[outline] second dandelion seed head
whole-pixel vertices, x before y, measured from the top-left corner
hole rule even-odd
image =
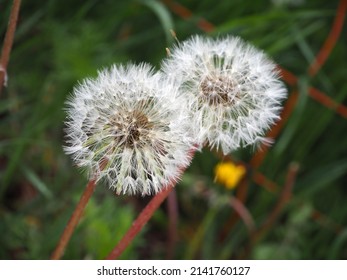
[[[281,101],[286,97],[286,90],[280,81],[274,64],[260,51],[236,37],[227,36],[216,40],[195,36],[179,44],[171,51],[171,55],[164,61],[163,66],[164,73],[174,79],[179,86],[189,105],[192,120],[199,129],[197,137],[201,143],[207,142],[211,148],[215,147],[220,148],[226,154],[243,146],[262,143],[268,141],[264,137],[265,132],[278,119],[281,108]]]

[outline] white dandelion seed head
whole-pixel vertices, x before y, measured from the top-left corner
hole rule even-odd
[[[89,172],[90,176],[96,176],[97,180],[103,179],[119,194],[137,194],[148,195],[159,192],[169,181],[178,180],[181,168],[188,165],[190,161],[189,152],[192,147],[192,138],[190,134],[190,121],[178,95],[177,87],[159,73],[154,74],[152,68],[146,64],[134,65],[130,64],[126,66],[114,66],[98,73],[98,77],[94,79],[86,79],[74,89],[73,93],[67,103],[67,115],[66,128],[67,144],[64,148],[67,154],[71,154],[73,159],[78,166],[83,167]]]
[[[281,102],[286,96],[287,92],[283,84],[279,79],[279,75],[273,62],[269,60],[265,54],[237,37],[228,36],[216,40],[195,36],[179,44],[171,51],[171,55],[163,62],[162,71],[168,76],[175,80],[180,86],[180,90],[185,97],[189,105],[194,126],[199,128],[198,138],[200,143],[208,142],[211,148],[221,148],[224,154],[244,146],[263,143],[268,144],[269,140],[264,137],[265,132],[279,119],[279,113],[282,107]]]

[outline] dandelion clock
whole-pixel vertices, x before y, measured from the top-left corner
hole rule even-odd
[[[180,168],[187,166],[190,160],[189,151],[192,147],[192,139],[189,134],[191,130],[189,117],[174,83],[165,78],[159,73],[154,73],[151,67],[146,64],[135,65],[129,64],[125,66],[114,66],[99,72],[97,78],[85,80],[75,88],[72,95],[67,103],[67,113],[66,130],[67,144],[65,148],[66,153],[70,154],[77,165],[87,170],[91,177],[106,181],[109,186],[119,194],[134,194],[149,195],[159,192],[161,188],[173,180],[177,180],[180,174]]]
[[[198,36],[194,36],[173,48],[169,57],[163,62],[162,69],[164,73],[178,84],[181,92],[190,108],[191,119],[198,131],[197,138],[201,144],[208,143],[211,148],[221,148],[225,154],[244,146],[270,142],[264,136],[265,132],[279,119],[279,113],[281,109],[281,102],[286,96],[286,90],[283,84],[279,79],[275,64],[262,52],[238,38],[229,36],[214,40]]]

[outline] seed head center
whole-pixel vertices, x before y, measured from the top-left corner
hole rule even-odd
[[[121,135],[117,136],[117,140],[122,143],[128,148],[132,148],[136,145],[143,145],[144,141],[148,138],[149,130],[151,129],[152,125],[148,118],[144,113],[140,111],[135,110],[130,112],[125,113],[121,121],[114,122],[115,129],[118,131],[122,131]]]
[[[232,80],[228,77],[220,75],[221,76],[210,75],[205,77],[200,84],[200,91],[202,99],[207,102],[211,105],[224,104],[229,105],[233,102],[235,93],[235,86]]]

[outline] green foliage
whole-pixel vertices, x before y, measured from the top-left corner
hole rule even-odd
[[[294,73],[299,79],[298,87],[287,86],[290,93],[297,91],[299,96],[295,108],[259,170],[280,187],[273,193],[250,180],[239,187],[248,190],[245,205],[259,229],[271,214],[281,195],[290,163],[297,162],[300,166],[290,200],[284,205],[275,221],[258,239],[251,241],[251,235],[242,220],[234,215],[235,211],[227,202],[229,197],[236,194],[214,183],[214,166],[220,159],[206,150],[197,155],[176,189],[179,209],[178,239],[172,257],[180,259],[189,258],[211,259],[242,258],[267,259],[347,259],[347,228],[346,183],[347,165],[347,119],[315,100],[309,94],[310,87],[315,87],[338,103],[347,104],[347,94],[345,62],[347,58],[346,37],[346,24],[336,45],[322,69],[312,78],[306,71],[328,36],[336,13],[337,1],[312,0],[294,1],[265,0],[251,1],[232,1],[192,0],[177,1],[193,13],[184,19],[173,12],[166,1],[153,0],[123,1],[78,1],[23,1],[14,44],[8,68],[8,86],[0,95],[0,259],[47,259],[52,252],[86,184],[86,179],[63,152],[64,136],[64,102],[75,84],[85,77],[96,75],[98,69],[117,63],[146,61],[159,68],[160,62],[173,42],[169,29],[174,29],[180,41],[195,33],[204,34],[200,27],[203,18],[216,26],[207,36],[215,37],[230,34],[241,36],[266,52],[282,67]],[[140,197],[132,198],[115,196],[100,183],[95,194],[89,203],[83,218],[66,250],[65,259],[100,259],[106,256],[127,230],[148,199]],[[123,255],[124,259],[165,258],[168,238],[167,230],[169,221],[167,210],[163,206]],[[0,1],[0,35],[4,38],[12,1]],[[243,149],[232,154],[232,158],[248,163],[253,154],[252,149]],[[254,171],[250,170],[248,180]]]
[[[86,212],[84,223],[86,228],[85,245],[86,254],[93,259],[100,259],[104,258],[121,238],[131,225],[132,221],[135,217],[134,212],[130,205],[120,205],[112,195],[104,198],[96,204],[94,200],[89,203]],[[133,249],[141,243],[138,241],[144,241],[140,237],[123,253],[122,258],[127,259],[132,259],[137,257],[136,251]]]

